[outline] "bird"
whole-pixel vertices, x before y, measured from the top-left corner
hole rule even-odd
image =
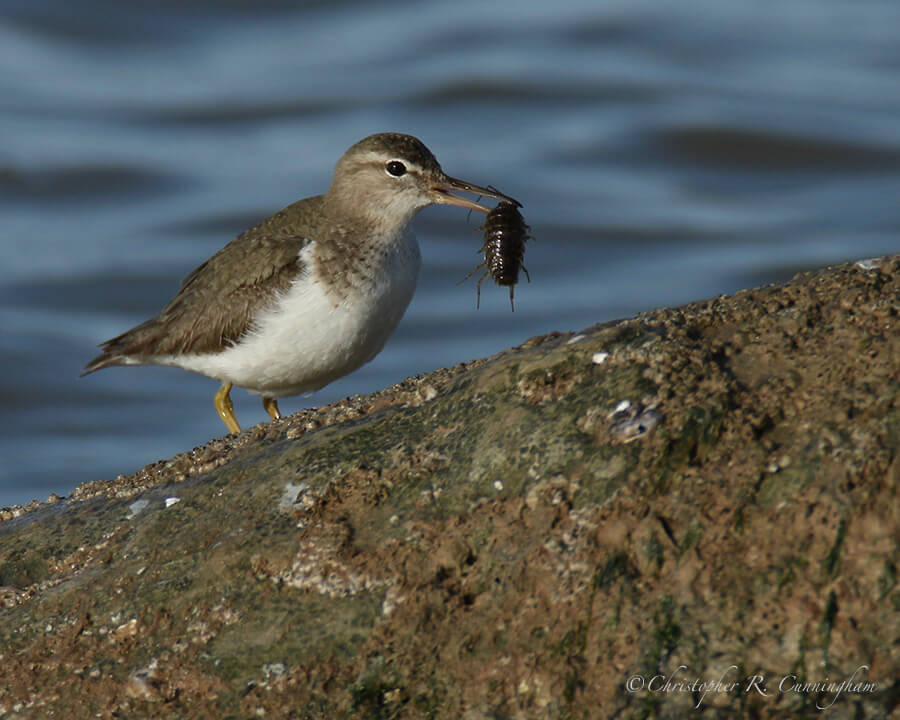
[[[330,187],[325,194],[298,200],[244,232],[187,275],[175,297],[156,316],[101,344],[102,352],[85,366],[82,376],[113,366],[144,365],[174,366],[211,377],[221,383],[213,402],[229,433],[241,433],[229,392],[235,385],[261,397],[264,408],[273,421],[281,417],[277,398],[315,391],[359,368],[377,356],[401,319],[414,294],[421,263],[419,244],[408,227],[413,217],[426,206],[442,204],[488,213],[490,209],[453,191],[518,203],[492,186],[482,187],[446,175],[432,152],[417,137],[399,133],[377,133],[352,145],[337,162]]]

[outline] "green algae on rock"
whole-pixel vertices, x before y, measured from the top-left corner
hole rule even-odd
[[[896,580],[900,519],[900,256],[867,265],[849,264],[799,276],[792,281],[570,333],[536,338],[492,358],[409,379],[386,391],[298,414],[151,466],[131,477],[88,484],[56,504],[8,511],[0,530],[1,613],[0,714],[12,717],[585,718],[601,717],[822,718],[885,717],[895,712],[900,672],[900,591]],[[653,678],[713,681],[741,681],[732,691],[693,692],[649,686]],[[863,689],[827,690],[855,673]],[[767,695],[744,687],[756,676],[764,678]]]

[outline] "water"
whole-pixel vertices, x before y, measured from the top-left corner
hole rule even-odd
[[[283,412],[368,392],[415,374],[499,351],[539,333],[568,329],[791,277],[798,270],[900,250],[900,6],[894,0],[743,2],[688,0],[682,3],[579,1],[498,3],[257,1],[132,3],[7,0],[0,12],[0,395],[0,506],[68,492],[81,481],[113,477],[197,445],[225,431],[211,405],[216,382],[169,368],[115,368],[78,380],[96,344],[155,314],[177,289],[181,278],[240,231],[295,199],[326,190],[334,163],[350,144],[375,131],[396,130],[421,136],[451,175],[500,188],[521,200],[535,238],[525,257],[533,282],[518,286],[512,315],[506,291],[486,282],[476,312],[474,280],[456,285],[478,261],[478,219],[450,207],[426,209],[414,222],[425,260],[419,289],[399,329],[376,361],[311,397],[282,400]],[[233,394],[244,427],[266,419],[258,400],[237,389]]]

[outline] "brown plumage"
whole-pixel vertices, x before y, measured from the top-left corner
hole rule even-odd
[[[102,353],[86,365],[82,376],[113,365],[131,364],[140,358],[195,353],[214,353],[236,342],[249,328],[255,315],[277,297],[272,291],[284,292],[305,269],[301,266],[299,252],[309,241],[311,220],[318,216],[317,209],[324,196],[316,196],[296,202],[243,233],[194,270],[185,278],[177,295],[157,316],[102,344]],[[236,266],[241,268],[240,273],[228,272]]]
[[[482,268],[486,268],[486,272],[479,280],[477,286],[477,307],[480,307],[480,285],[489,274],[499,286],[509,286],[511,307],[514,312],[514,287],[517,283],[520,269],[524,271],[530,283],[530,276],[523,263],[526,241],[529,237],[529,228],[515,203],[502,201],[487,216],[486,222],[481,228],[484,232],[484,243],[480,251],[484,253],[484,262],[479,265],[468,275],[466,279]]]
[[[378,252],[377,241],[367,242],[368,237],[379,233],[378,222],[350,216],[355,222],[349,229],[328,221],[329,217],[348,214],[334,211],[334,195],[345,205],[356,208],[367,205],[366,184],[356,182],[357,170],[339,171],[347,158],[379,152],[406,159],[430,173],[443,174],[440,166],[431,152],[415,137],[395,133],[384,133],[365,138],[350,148],[342,160],[330,196],[320,195],[295,202],[241,234],[186,277],[177,295],[157,316],[102,344],[102,353],[87,364],[82,375],[115,365],[140,364],[159,356],[216,353],[237,342],[250,328],[254,317],[272,303],[309,269],[303,267],[297,253],[314,240],[319,275],[326,281],[335,283],[335,295],[345,295],[350,288],[360,285],[369,271],[369,256]]]
[[[355,143],[338,161],[328,193],[296,202],[236,238],[186,277],[176,297],[155,317],[102,344],[102,353],[86,366],[83,375],[114,365],[171,365],[207,375],[223,383],[215,397],[216,410],[231,432],[241,432],[228,394],[235,385],[261,396],[265,410],[274,420],[281,416],[275,399],[318,389],[371,360],[381,349],[402,316],[414,292],[420,264],[419,247],[407,227],[415,214],[428,205],[447,204],[487,213],[489,208],[452,193],[456,191],[512,201],[496,189],[482,187],[446,175],[427,146],[413,136],[382,132]]]

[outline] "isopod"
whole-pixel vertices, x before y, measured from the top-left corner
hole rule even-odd
[[[517,283],[520,269],[524,271],[530,283],[530,276],[523,263],[526,241],[529,237],[529,226],[525,223],[516,203],[504,201],[496,206],[487,216],[485,223],[481,228],[484,232],[484,243],[480,251],[484,253],[484,261],[474,269],[465,279],[467,279],[480,269],[486,268],[486,271],[479,280],[477,286],[477,307],[480,307],[480,285],[489,274],[498,285],[510,287],[511,308],[514,312],[514,287]]]

